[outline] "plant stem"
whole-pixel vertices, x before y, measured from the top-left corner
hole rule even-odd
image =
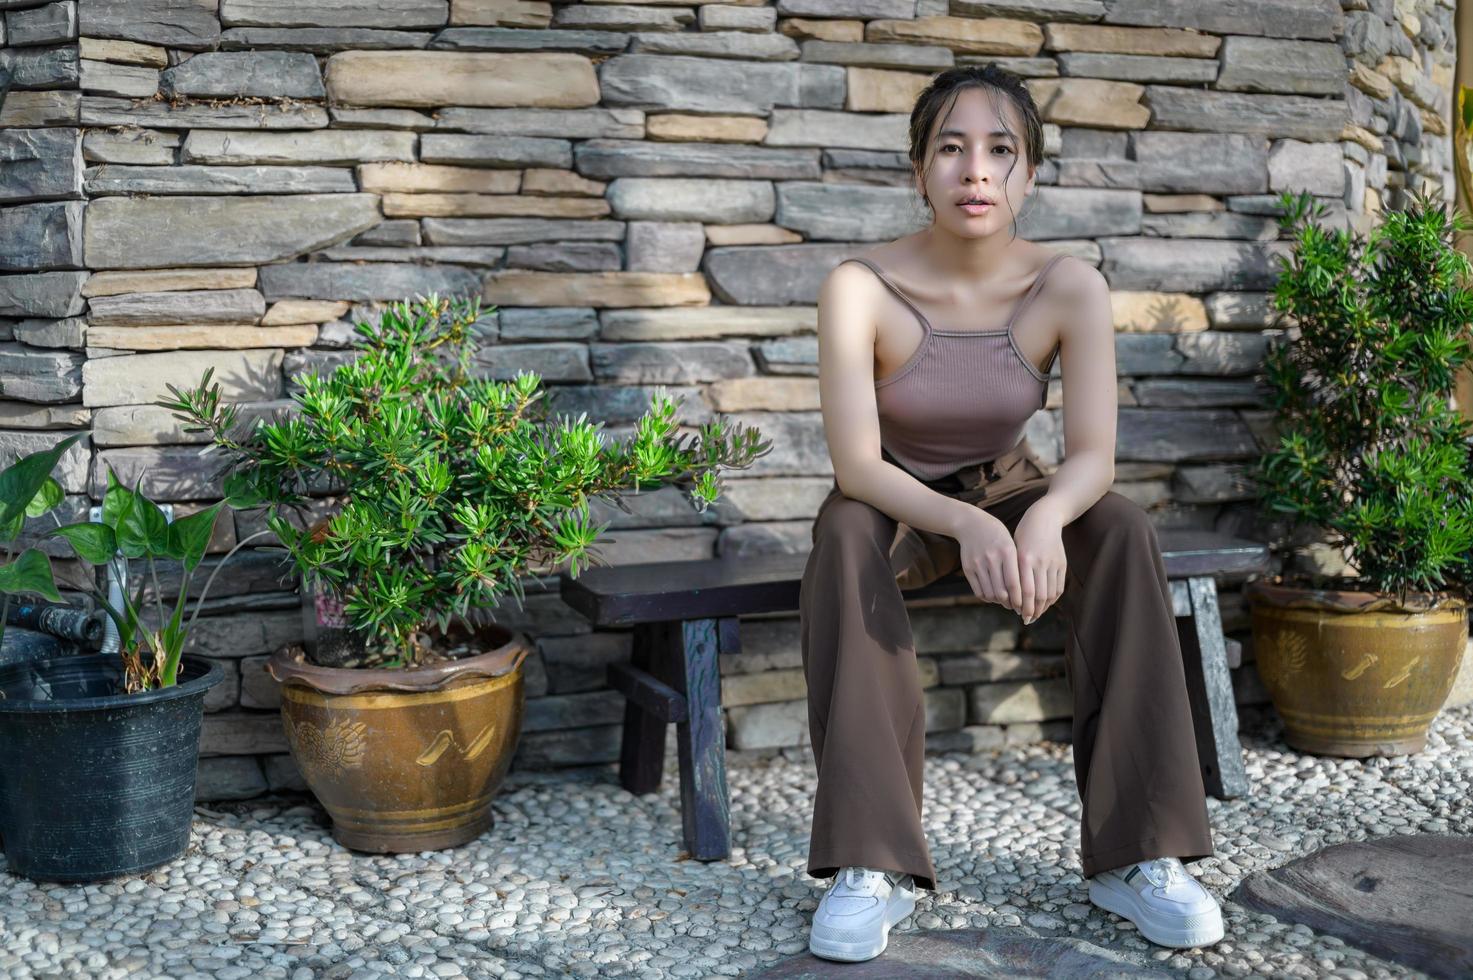
[[[274,533],[271,529],[265,529],[249,536],[242,540],[222,558],[207,580],[184,632],[187,636],[197,617],[210,588],[216,576],[229,560],[239,549],[252,540],[263,535]]]
[[[158,626],[161,631],[165,622],[162,600],[162,590],[157,575],[155,560],[151,552],[147,556],[150,573],[154,586],[157,611],[159,617]],[[181,588],[187,588],[187,577],[181,582]]]

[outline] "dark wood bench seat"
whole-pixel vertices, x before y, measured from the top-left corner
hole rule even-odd
[[[725,730],[720,698],[719,654],[740,653],[739,615],[797,610],[801,578],[808,554],[630,564],[586,569],[576,579],[564,571],[560,576],[560,597],[596,627],[634,626],[631,662],[609,666],[609,684],[627,697],[619,771],[621,784],[633,794],[657,791],[663,774],[666,724],[676,723],[684,839],[689,856],[701,860],[725,859],[730,853],[729,801],[725,773]],[[1269,554],[1266,545],[1215,533],[1191,530],[1159,530],[1158,534],[1177,619],[1205,786],[1218,799],[1239,796],[1247,791],[1226,647],[1217,600],[1216,576],[1268,572]],[[966,577],[958,573],[924,586],[903,591],[906,600],[972,596]]]

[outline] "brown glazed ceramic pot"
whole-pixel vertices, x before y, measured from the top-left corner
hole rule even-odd
[[[485,652],[420,669],[320,668],[279,650],[268,662],[268,670],[282,685],[282,719],[291,752],[307,783],[333,819],[333,838],[351,849],[373,852],[412,852],[456,846],[474,839],[493,825],[491,801],[508,770],[519,739],[524,705],[522,662],[533,647],[525,635],[494,623],[476,627],[475,642]],[[472,628],[461,623],[449,629],[449,642],[465,641]]]
[[[1251,609],[1254,655],[1260,675],[1285,726],[1285,739],[1292,747],[1315,754],[1355,757],[1416,753],[1424,748],[1429,725],[1447,699],[1469,637],[1465,600],[1446,593],[1410,593],[1404,605],[1393,594],[1315,589],[1253,581],[1243,591]]]

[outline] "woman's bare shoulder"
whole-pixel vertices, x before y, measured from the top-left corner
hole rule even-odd
[[[882,286],[875,271],[866,262],[887,273],[891,268],[891,263],[896,260],[895,248],[900,241],[883,243],[849,256],[836,264],[829,273],[825,282],[847,287],[854,284],[865,283],[882,290]]]
[[[1102,287],[1108,290],[1108,284],[1098,268],[1086,260],[1074,254],[1065,253],[1050,271],[1048,281],[1044,284],[1056,295],[1069,295],[1081,297],[1096,293]],[[1055,252],[1049,258],[1060,253]]]

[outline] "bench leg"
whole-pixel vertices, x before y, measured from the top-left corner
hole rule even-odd
[[[1185,671],[1204,783],[1207,792],[1221,800],[1245,795],[1249,789],[1243,764],[1234,694],[1226,659],[1226,652],[1215,581],[1210,575],[1190,578],[1187,583],[1191,609],[1189,623],[1178,622]]]
[[[664,645],[669,673],[666,682],[687,697],[687,719],[677,725],[684,844],[691,858],[704,861],[724,859],[730,855],[730,809],[725,767],[725,734],[720,691],[719,653],[728,652],[736,634],[736,617],[664,623],[668,639]]]
[[[635,795],[644,795],[658,790],[662,781],[665,746],[666,724],[631,700],[625,703],[619,770],[621,786]],[[639,624],[634,628],[631,661],[633,665],[669,683],[668,678],[662,676],[663,660],[658,647],[664,640],[663,624]]]

